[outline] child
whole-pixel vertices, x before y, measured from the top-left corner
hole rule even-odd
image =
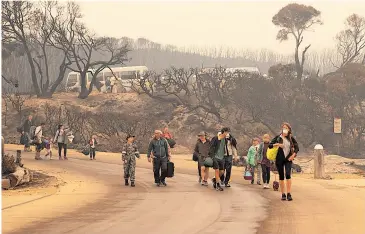
[[[135,177],[136,157],[140,159],[140,155],[137,146],[134,142],[135,136],[131,135],[128,135],[126,139],[127,141],[123,146],[122,154],[122,158],[124,169],[124,173],[125,185],[128,186],[129,184],[129,178],[131,182],[131,187],[135,187]]]
[[[263,137],[263,141],[264,142],[260,143],[259,149],[259,153],[261,161],[262,172],[263,186],[264,189],[269,189],[270,175],[270,170],[271,164],[270,160],[267,159],[267,150],[270,143],[270,138],[269,134],[265,134]]]
[[[45,156],[45,157],[49,156],[51,161],[52,159],[52,145],[53,139],[50,139],[48,138],[44,140],[45,147],[47,151],[46,155]]]
[[[90,160],[95,160],[96,152],[96,143],[97,145],[96,137],[94,136],[92,136],[89,143],[90,147]]]
[[[249,149],[247,157],[248,157],[248,164],[251,168],[252,174],[252,179],[251,184],[254,184],[254,176],[256,170],[257,172],[257,184],[260,185],[261,185],[260,180],[261,182],[261,167],[260,163],[261,163],[260,157],[258,152],[259,144],[259,140],[258,138],[254,138],[252,142],[252,146]]]

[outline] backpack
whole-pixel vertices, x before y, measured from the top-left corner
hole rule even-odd
[[[30,129],[29,135],[30,139],[34,140],[33,139],[35,138],[36,134],[35,130],[36,132],[36,126],[31,126]]]

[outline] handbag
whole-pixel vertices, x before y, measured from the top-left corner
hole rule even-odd
[[[207,167],[213,167],[213,159],[211,157],[207,157],[204,161],[204,166]]]
[[[250,170],[247,166],[246,168],[243,176],[245,180],[252,180],[253,176],[252,178],[251,168]]]
[[[274,147],[272,148],[268,148],[267,151],[267,158],[271,161],[275,161],[278,153],[279,148],[278,147]]]
[[[199,159],[198,155],[194,152],[192,158],[193,161],[197,162]]]

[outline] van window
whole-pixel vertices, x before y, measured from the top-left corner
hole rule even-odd
[[[135,79],[138,77],[136,76],[137,72],[135,71],[124,71],[122,72],[121,73],[121,79],[124,80]]]

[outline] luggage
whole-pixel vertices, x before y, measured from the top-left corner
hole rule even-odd
[[[204,161],[204,166],[207,167],[213,167],[213,159],[211,157],[207,157]]]
[[[273,184],[273,189],[274,191],[278,191],[279,187],[279,183],[280,182],[276,181],[276,175],[275,173],[275,178]]]
[[[87,156],[88,155],[90,154],[90,150],[88,148],[84,148],[86,149],[82,150],[82,153]]]
[[[278,147],[274,147],[270,149],[269,147],[267,150],[267,158],[271,161],[275,161],[276,159],[276,158],[278,151]]]
[[[174,148],[175,144],[176,146],[176,141],[173,139],[166,139],[170,147],[170,148]]]
[[[192,160],[196,162],[200,159],[199,158],[198,156],[194,151],[193,155]]]
[[[174,170],[175,166],[174,168],[174,163],[169,161],[168,163],[167,161],[167,175],[166,177],[170,178],[174,177]]]
[[[246,180],[250,180],[250,182],[253,178],[251,171],[251,168],[250,170],[247,166],[244,173],[244,179]]]

